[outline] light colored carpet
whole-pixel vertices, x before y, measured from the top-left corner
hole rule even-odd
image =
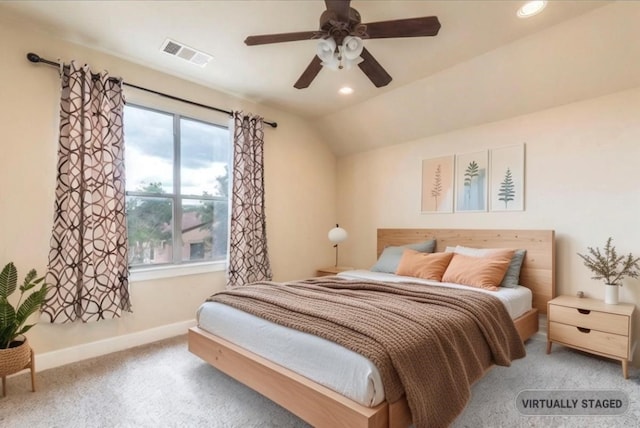
[[[37,393],[31,393],[28,373],[8,379],[8,396],[0,399],[0,426],[13,428],[50,427],[188,427],[308,427],[305,423],[282,408],[216,370],[186,350],[186,335],[152,344],[42,372],[37,374]],[[551,355],[546,355],[544,337],[527,342],[527,358],[517,361],[509,368],[495,367],[472,388],[472,400],[454,423],[453,427],[640,427],[640,372],[632,369],[628,380],[623,380],[619,363],[590,356],[555,345]],[[620,389],[630,395],[630,407],[626,415],[614,417],[535,417],[521,416],[515,406],[515,397],[522,389]]]

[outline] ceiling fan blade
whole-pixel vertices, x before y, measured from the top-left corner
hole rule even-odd
[[[341,21],[348,22],[349,19],[350,3],[351,0],[325,0],[325,4],[328,11],[333,11],[336,15],[337,19]]]
[[[310,63],[297,81],[293,86],[298,89],[302,89],[307,88],[318,74],[322,68],[322,62],[318,56],[314,56],[313,60]]]
[[[365,47],[361,54],[363,61],[358,64],[359,68],[363,71],[376,87],[380,87],[385,86],[391,82],[392,78],[386,71],[377,61]]]
[[[385,21],[370,23],[366,24],[366,32],[370,39],[390,38],[411,37],[434,36],[438,34],[441,24],[436,16],[413,18]]]
[[[318,31],[305,31],[303,32],[298,32],[275,34],[249,36],[244,40],[245,44],[249,46],[265,44],[277,43],[295,41],[312,39],[317,32]]]

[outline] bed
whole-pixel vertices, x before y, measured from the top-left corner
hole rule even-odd
[[[200,325],[189,330],[189,350],[222,371],[278,403],[314,426],[383,427],[407,427],[412,419],[406,400],[400,400],[389,403],[374,394],[381,389],[373,386],[374,395],[367,395],[367,381],[363,387],[364,395],[360,397],[351,392],[336,392],[311,376],[306,377],[298,374],[307,357],[302,352],[298,361],[275,364],[278,359],[252,347],[251,331],[245,332],[250,335],[243,339],[223,330],[213,333]],[[531,307],[516,309],[514,323],[523,342],[538,330],[538,312],[546,312],[546,302],[555,295],[554,242],[554,232],[546,230],[494,230],[378,229],[378,256],[385,247],[419,242],[429,238],[437,241],[436,251],[442,251],[449,246],[461,245],[478,248],[521,248],[527,250],[520,274],[520,281],[531,297]],[[221,311],[221,319],[229,320],[234,330],[241,330],[245,322]],[[376,378],[375,370],[364,368],[366,376]],[[289,338],[284,338],[281,343],[297,343]],[[363,274],[356,272],[345,272],[346,276]],[[302,348],[307,348],[309,343],[302,341]],[[344,377],[344,370],[337,377]],[[330,357],[320,354],[322,359]]]

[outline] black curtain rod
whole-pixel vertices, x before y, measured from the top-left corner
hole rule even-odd
[[[125,82],[123,80],[123,85],[138,89],[181,102],[227,114],[232,116],[234,112],[226,110],[181,98],[143,87]],[[26,56],[29,61],[33,63],[42,63],[60,68],[59,63],[41,58],[40,56],[34,53],[28,53]],[[274,128],[277,128],[277,122],[264,121],[264,123],[269,125]]]

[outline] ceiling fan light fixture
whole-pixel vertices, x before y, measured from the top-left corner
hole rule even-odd
[[[348,60],[354,60],[360,57],[364,47],[362,39],[358,37],[352,36],[346,36],[343,41],[342,48],[342,52],[344,57]]]
[[[346,86],[345,86],[341,88],[337,91],[342,95],[349,95],[353,93],[354,92],[353,88]]]
[[[348,70],[359,63],[363,60],[360,56],[364,47],[361,38],[352,36],[346,36],[343,41],[342,45],[338,46],[333,38],[329,37],[324,39],[320,39],[318,43],[316,53],[318,57],[322,62],[322,66],[326,67],[332,70],[346,69]]]
[[[546,7],[547,1],[545,0],[537,0],[533,1],[530,1],[526,3],[518,9],[517,14],[518,18],[528,18],[533,16],[539,13]]]
[[[324,66],[335,70],[339,69],[350,68],[357,64],[373,85],[378,88],[386,86],[392,81],[392,77],[367,49],[362,46],[362,38],[371,39],[379,39],[436,36],[441,27],[437,16],[429,16],[381,21],[369,23],[363,23],[359,12],[350,6],[352,0],[325,0],[326,9],[320,16],[318,30],[248,36],[243,43],[249,46],[305,40],[318,40],[316,53],[293,86],[297,89],[308,88]]]
[[[318,41],[316,53],[318,57],[322,62],[322,65],[331,69],[336,70],[339,68],[339,60],[336,53],[336,44],[334,39],[330,37],[325,39],[321,39]]]

